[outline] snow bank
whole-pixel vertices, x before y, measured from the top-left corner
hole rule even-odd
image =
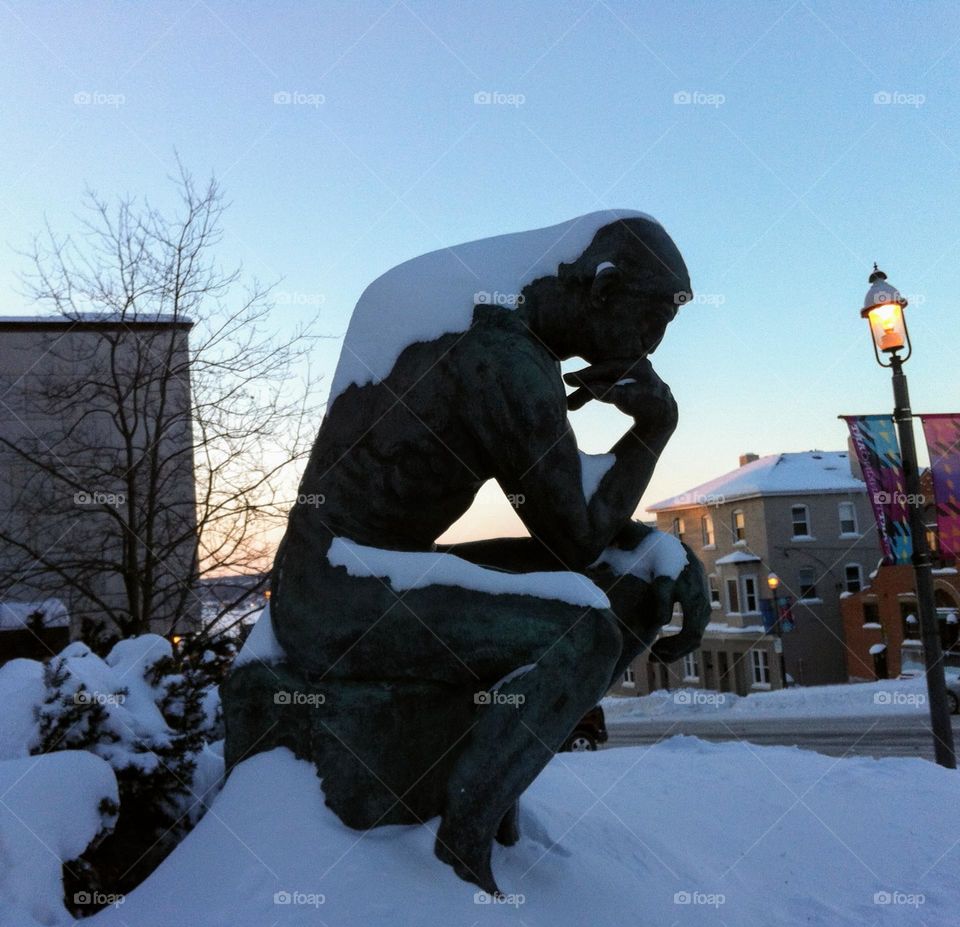
[[[328,406],[349,386],[380,382],[389,374],[402,351],[410,344],[435,340],[445,334],[467,331],[472,321],[475,304],[489,304],[510,312],[520,304],[523,287],[541,277],[556,274],[559,264],[579,258],[599,229],[621,218],[640,218],[655,222],[649,215],[629,210],[605,210],[588,214],[550,227],[482,239],[431,252],[398,265],[374,280],[364,291],[353,311],[331,387]]]
[[[687,555],[680,541],[672,535],[654,530],[644,538],[636,548],[628,551],[609,546],[595,562],[608,564],[618,575],[631,574],[649,583],[657,576],[665,576],[676,579],[688,563]]]
[[[641,922],[660,925],[718,924],[829,927],[918,923],[933,927],[955,923],[960,889],[954,876],[960,823],[955,774],[918,759],[836,759],[797,749],[677,738],[657,746],[556,756],[521,801],[521,841],[513,848],[494,847],[494,869],[507,901],[494,904],[433,858],[433,826],[395,826],[364,832],[349,830],[327,809],[312,766],[281,748],[238,765],[210,813],[120,910],[108,909],[89,920],[92,927],[169,927],[173,925],[401,927],[507,924],[534,927]],[[916,904],[894,903],[910,896]]]
[[[14,927],[46,926],[75,923],[63,905],[62,863],[76,859],[100,831],[113,823],[98,810],[103,799],[117,800],[117,786],[113,771],[104,761],[86,752],[66,751],[34,757],[0,762],[0,923]]]
[[[43,664],[29,659],[14,659],[0,667],[0,761],[28,756],[37,739],[38,733],[35,713],[44,698]]]
[[[331,565],[344,567],[352,577],[385,577],[394,591],[422,588],[433,585],[450,585],[491,594],[518,594],[558,600],[582,607],[608,608],[610,603],[604,593],[584,575],[571,572],[547,572],[516,574],[481,567],[453,555],[444,553],[395,551],[364,546],[344,538],[335,538],[326,555]]]
[[[609,724],[621,720],[647,720],[656,717],[688,716],[692,714],[713,715],[723,711],[725,717],[748,718],[775,717],[779,718],[834,717],[895,714],[923,714],[927,712],[926,681],[922,678],[824,686],[798,687],[768,692],[759,692],[744,696],[699,689],[660,690],[638,698],[608,697],[602,702]]]

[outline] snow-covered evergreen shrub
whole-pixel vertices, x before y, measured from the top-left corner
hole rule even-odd
[[[83,643],[72,643],[44,669],[46,695],[38,713],[39,739],[33,753],[47,753],[67,749],[84,749],[106,760],[116,773],[120,797],[119,814],[114,831],[72,865],[68,901],[75,895],[101,897],[126,893],[148,875],[197,822],[218,787],[223,759],[208,745],[220,737],[219,699],[217,689],[201,666],[185,665],[166,639],[152,634],[119,641],[103,660]],[[76,914],[89,913],[79,905]]]

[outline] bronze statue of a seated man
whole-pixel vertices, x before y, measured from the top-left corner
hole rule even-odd
[[[634,550],[650,530],[631,520],[677,420],[677,403],[648,360],[691,288],[684,260],[663,227],[643,214],[614,212],[589,215],[555,228],[447,249],[403,265],[371,285],[355,310],[328,406],[274,565],[271,606],[274,629],[291,665],[315,680],[432,680],[476,687],[477,721],[459,742],[436,840],[436,854],[461,876],[491,892],[497,891],[491,867],[492,842],[515,840],[515,804],[586,711],[601,698],[631,659],[653,642],[678,602],[684,613],[682,632],[655,642],[654,656],[671,662],[697,647],[710,610],[702,567],[689,550],[680,571],[641,578],[612,569],[600,560],[607,549]],[[566,380],[579,389],[570,399],[576,405],[590,399],[611,404],[632,420],[591,485],[568,418],[568,401],[559,361],[579,356],[590,366]],[[438,547],[435,540],[469,508],[479,488],[493,478],[511,499],[531,536]],[[520,268],[518,288],[506,295],[488,290],[488,263]]]

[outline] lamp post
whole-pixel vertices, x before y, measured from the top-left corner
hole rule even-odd
[[[779,660],[782,684],[785,689],[787,685],[787,679],[783,641],[783,627],[778,607],[777,592],[780,582],[778,575],[771,572],[767,578],[767,584],[771,594],[771,604],[773,612],[774,626],[776,638],[775,647],[779,655]]]
[[[908,301],[888,282],[885,274],[874,265],[861,314],[869,322],[876,359],[880,366],[891,369],[894,399],[894,417],[899,439],[912,538],[913,562],[928,696],[936,762],[945,768],[956,769],[956,761],[935,603],[931,559],[922,512],[920,481],[907,380],[902,367],[913,353],[904,313]]]

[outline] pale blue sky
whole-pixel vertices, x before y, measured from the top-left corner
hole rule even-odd
[[[678,398],[682,421],[644,501],[672,495],[735,466],[739,452],[842,448],[846,433],[836,414],[889,409],[888,375],[876,367],[858,308],[873,259],[912,300],[908,314],[917,354],[908,366],[916,409],[954,412],[960,405],[957,342],[960,282],[960,3],[628,3],[617,0],[515,3],[375,2],[311,3],[25,3],[0,0],[0,218],[0,314],[29,312],[16,289],[21,249],[45,219],[66,229],[86,183],[105,196],[144,193],[163,203],[175,148],[195,174],[218,173],[232,201],[222,253],[265,281],[283,277],[275,320],[278,330],[320,306],[324,329],[340,337],[364,284],[401,260],[444,245],[553,223],[602,207],[637,208],[658,216],[679,244],[703,301],[684,309],[653,361]],[[605,451],[625,426],[615,412],[592,405],[574,419],[586,450]],[[503,530],[510,511],[488,504],[460,535]],[[333,340],[317,353],[318,365],[331,376],[339,344]],[[512,95],[517,103],[475,104],[478,90]],[[296,102],[274,103],[286,91]]]

